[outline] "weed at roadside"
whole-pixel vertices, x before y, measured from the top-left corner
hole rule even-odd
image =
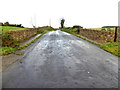
[[[15,49],[11,47],[1,47],[0,50],[0,55],[5,55],[15,52]]]

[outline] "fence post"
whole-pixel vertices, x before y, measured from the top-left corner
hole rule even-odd
[[[115,27],[115,31],[114,38],[114,42],[118,41],[117,40],[117,29],[119,28]]]

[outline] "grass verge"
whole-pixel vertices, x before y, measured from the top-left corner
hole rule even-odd
[[[65,30],[63,29],[61,30],[76,36],[80,38],[89,42],[98,46],[102,49],[113,54],[113,55],[120,56],[120,52],[119,48],[120,44],[119,42],[109,43],[105,44],[101,44],[86,38],[77,34],[73,32],[70,31],[72,30]]]
[[[21,47],[17,48],[17,50],[19,50],[23,49],[27,47],[33,43],[41,37],[43,35],[41,35],[39,36],[33,40],[29,43],[28,43]]]
[[[0,50],[0,55],[5,55],[15,52],[15,49],[11,47],[1,47]]]
[[[120,56],[120,50],[119,49],[120,43],[107,43],[109,44],[105,44],[101,45],[101,48],[104,49],[104,50],[109,52],[117,56]]]
[[[119,49],[120,43],[117,42],[104,44],[97,43],[91,40],[85,38],[81,36],[76,35],[76,36],[85,40],[89,42],[98,46],[104,50],[113,54],[113,55],[120,56],[120,50]]]
[[[17,50],[19,50],[23,49],[27,47],[36,41],[42,36],[46,33],[50,31],[45,30],[42,34],[33,40],[29,43],[28,43],[21,47],[17,48]]]
[[[7,55],[15,52],[15,51],[24,49],[36,41],[42,36],[46,33],[54,30],[47,31],[49,30],[44,30],[46,31],[42,32],[42,34],[33,40],[29,43],[28,43],[21,47],[15,48],[5,46],[7,47],[1,47],[0,50],[0,55]],[[21,55],[23,55],[23,53],[18,54]]]

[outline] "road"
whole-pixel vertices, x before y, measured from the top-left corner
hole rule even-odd
[[[32,46],[33,47],[26,56],[12,65],[6,70],[3,73],[3,88],[117,88],[118,86],[118,57],[111,54],[88,42],[68,33],[57,30],[58,31],[54,31],[47,33],[40,38],[38,43],[37,44]]]

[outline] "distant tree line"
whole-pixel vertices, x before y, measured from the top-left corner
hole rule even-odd
[[[23,24],[10,24],[9,22],[5,22],[5,23],[0,22],[0,26],[9,26],[18,27],[25,28],[21,25]]]

